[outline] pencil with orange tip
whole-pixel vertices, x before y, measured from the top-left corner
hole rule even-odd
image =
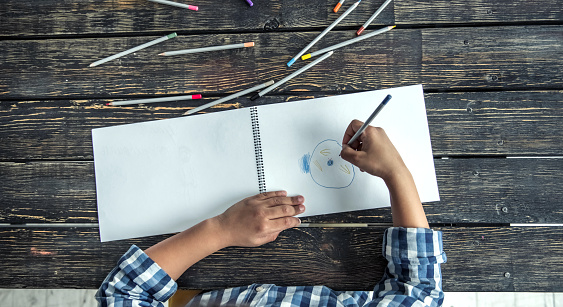
[[[392,0],[386,0],[372,16],[365,22],[363,26],[358,29],[356,33],[357,35],[361,35],[361,34],[381,12],[382,11],[387,7]]]
[[[340,0],[336,5],[333,10],[335,14],[336,13],[337,13],[340,8],[344,2],[346,0]]]
[[[198,53],[203,52],[214,51],[230,49],[241,48],[253,47],[255,45],[254,42],[247,42],[245,43],[235,44],[219,46],[215,46],[200,48],[182,50],[174,51],[169,51],[162,53],[158,55],[165,56],[169,56],[185,54]]]

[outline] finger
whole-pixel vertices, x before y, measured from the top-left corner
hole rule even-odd
[[[360,161],[362,161],[362,159],[366,154],[365,152],[361,151],[357,151],[345,144],[344,143],[340,156],[345,160],[359,167],[357,164]]]
[[[289,228],[297,227],[297,226],[301,224],[301,220],[299,218],[293,217],[280,217],[282,218],[275,219],[270,221],[271,232],[275,233],[278,232],[278,233]]]
[[[300,214],[304,212],[305,211],[305,207],[302,203],[297,205],[282,205],[269,208],[267,212],[267,217],[270,219],[276,219],[278,218],[292,216]]]
[[[345,132],[342,143],[347,144],[355,134],[361,127],[364,123],[358,120],[353,120],[348,126]],[[355,148],[360,144],[359,140],[355,140],[351,145],[354,149]]]
[[[251,197],[252,198],[260,200],[264,200],[269,199],[275,197],[283,197],[287,196],[287,192],[285,191],[273,191],[269,192],[264,192]]]

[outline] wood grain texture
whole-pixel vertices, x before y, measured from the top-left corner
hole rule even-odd
[[[182,36],[93,68],[86,67],[94,61],[148,41],[156,37],[134,37],[37,40],[12,40],[0,41],[0,48],[7,51],[0,54],[1,67],[4,73],[0,77],[0,92],[4,99],[31,99],[51,97],[66,97],[103,98],[125,96],[165,94],[169,95],[198,92],[205,94],[235,92],[252,86],[263,80],[279,80],[295,70],[285,65],[300,49],[318,33],[284,32],[234,35],[227,34]],[[271,94],[293,92],[324,92],[355,91],[422,83],[427,90],[484,89],[522,89],[547,88],[558,89],[563,85],[562,61],[563,26],[529,26],[525,27],[506,27],[435,29],[397,29],[337,51],[335,55],[276,89]],[[155,55],[163,51],[240,42],[255,41],[256,47],[182,56],[160,57]],[[354,31],[336,31],[328,34],[314,49],[325,47],[355,36]],[[301,67],[305,63],[299,62],[294,67]]]
[[[93,35],[122,34],[134,32],[146,32],[181,31],[188,33],[197,33],[203,31],[260,31],[283,30],[308,30],[327,26],[340,15],[332,12],[335,3],[325,1],[275,0],[257,4],[250,9],[243,1],[222,2],[219,6],[216,1],[206,0],[197,1],[200,11],[193,12],[148,2],[143,0],[91,1],[86,2],[46,0],[31,2],[12,0],[5,0],[0,8],[0,36],[67,35]],[[563,20],[563,9],[560,1],[542,0],[503,0],[499,1],[485,0],[474,1],[468,0],[445,1],[397,0],[391,3],[372,24],[376,25],[409,24],[502,23],[529,22],[555,22]],[[340,26],[360,27],[384,1],[377,1],[365,1],[348,17],[341,22]],[[346,3],[342,9],[346,9],[351,3]]]
[[[483,92],[435,93],[425,94],[427,114],[434,156],[498,155],[563,155],[563,132],[560,128],[560,124],[563,120],[563,91],[527,91],[525,92]],[[91,136],[91,129],[95,128],[177,117],[187,110],[218,98],[208,97],[202,100],[198,100],[119,107],[104,106],[109,100],[96,99],[86,100],[78,100],[0,101],[0,161],[9,161],[26,159],[73,160],[93,159]],[[205,112],[214,112],[257,105],[246,97],[242,97],[206,110]],[[257,101],[260,105],[320,97],[325,95],[293,95],[289,96],[267,96]]]
[[[559,1],[525,0],[521,1],[501,0],[478,0],[474,1],[458,0],[440,0],[436,1],[410,0],[403,1],[393,1],[395,4],[394,10],[396,20],[398,24],[436,24],[468,23],[507,22],[559,21],[563,20],[563,4]]]
[[[438,159],[435,163],[441,201],[425,204],[425,210],[430,223],[563,223],[563,208],[557,205],[563,202],[563,188],[560,184],[563,178],[563,164],[561,159],[475,159]],[[1,180],[0,191],[0,223],[97,223],[97,216],[93,162],[42,162],[20,163],[1,162],[0,167]],[[378,209],[303,218],[304,222],[352,223],[357,222],[391,222],[390,208]]]
[[[323,284],[338,290],[371,290],[382,274],[386,261],[381,255],[381,239],[383,228],[337,228],[314,229],[288,229],[274,242],[258,248],[228,248],[208,257],[191,268],[179,281],[181,288],[222,288],[256,283],[275,283],[279,285],[314,285]],[[442,266],[444,291],[558,291],[563,285],[563,270],[560,265],[563,255],[562,235],[557,228],[542,227],[524,228],[444,228],[444,247],[449,261]],[[0,228],[0,253],[4,256],[0,266],[3,273],[0,277],[0,286],[7,288],[27,287],[32,288],[54,287],[61,288],[97,288],[123,253],[133,244],[145,249],[166,236],[104,243],[100,244],[96,228],[36,228],[22,229]],[[545,274],[545,267],[551,268],[549,274]],[[510,273],[510,277],[505,277],[505,273]]]

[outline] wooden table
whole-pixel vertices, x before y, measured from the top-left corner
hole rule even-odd
[[[256,0],[253,9],[240,0],[193,1],[201,10],[194,12],[138,0],[49,0],[35,1],[3,0],[0,9],[0,288],[96,288],[132,242],[145,249],[166,236],[99,243],[91,135],[92,128],[176,117],[203,101],[191,101],[108,108],[104,104],[117,98],[143,98],[202,92],[205,103],[273,78],[278,80],[294,70],[284,64],[339,15],[331,12],[337,1]],[[430,222],[443,232],[448,261],[443,267],[445,291],[562,291],[563,282],[563,227],[508,227],[509,223],[563,223],[563,2],[550,0],[395,0],[367,30],[397,24],[396,30],[343,49],[322,63],[255,102],[244,97],[208,110],[214,112],[236,108],[423,83],[441,201],[424,205]],[[337,289],[371,289],[381,276],[386,261],[380,256],[383,227],[365,228],[303,228],[284,231],[278,240],[259,248],[231,248],[218,252],[194,266],[178,281],[183,288],[217,288],[260,282],[284,285],[327,285]],[[384,1],[365,1],[313,50],[356,36],[355,31]],[[390,208],[308,218],[305,222],[391,222]],[[163,58],[155,56],[156,52],[239,42],[256,41],[254,48]],[[174,31],[180,34],[177,38],[94,68],[87,67],[91,62]],[[354,2],[348,0],[341,11]]]

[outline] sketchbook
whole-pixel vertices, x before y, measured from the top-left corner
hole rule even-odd
[[[325,214],[390,206],[388,190],[381,179],[362,172],[339,156],[344,130],[353,119],[365,120],[389,93],[393,97],[370,125],[384,128],[413,175],[422,202],[439,201],[439,196],[435,173],[422,85],[403,87],[269,105],[96,129],[92,130],[100,237],[102,241],[107,241],[177,232],[182,231],[205,219],[218,215],[240,200],[264,191],[285,190],[291,195],[304,195],[306,210],[303,216]]]

